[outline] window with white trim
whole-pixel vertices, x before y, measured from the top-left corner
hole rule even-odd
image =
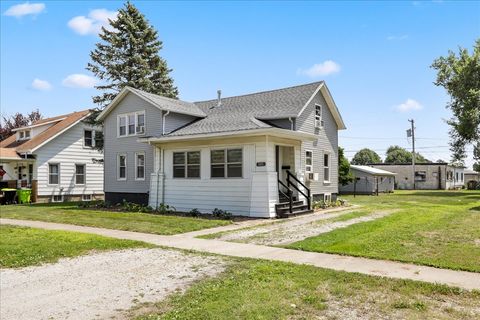
[[[322,114],[322,106],[318,104],[315,104],[315,115],[314,122],[315,128],[319,128],[323,127]]]
[[[200,151],[191,151],[187,152],[173,152],[173,178],[200,178]]]
[[[25,139],[30,139],[30,130],[26,130],[25,133]]]
[[[117,121],[118,131],[118,137],[127,136],[140,135],[145,133],[145,111],[140,111],[131,113],[118,115]]]
[[[223,149],[211,150],[211,178],[241,178],[243,175],[243,150],[240,148],[230,149]]]
[[[143,152],[137,152],[135,155],[135,179],[138,180],[144,180],[145,178],[145,153]]]
[[[86,165],[84,164],[75,164],[75,184],[78,185],[84,185],[86,180]]]
[[[127,178],[127,155],[125,154],[118,154],[117,159],[117,180],[126,180]]]
[[[24,139],[25,135],[24,131],[19,131],[19,138],[20,140]]]
[[[83,194],[82,197],[82,201],[91,201],[92,199],[92,195],[90,194]]]
[[[53,195],[52,198],[52,202],[63,202],[63,195]]]
[[[330,182],[330,156],[328,153],[324,153],[324,182]]]
[[[60,165],[58,164],[49,164],[49,184],[54,185],[55,185],[59,184],[60,171]]]
[[[305,172],[310,173],[314,172],[313,171],[313,152],[308,150],[306,150],[305,153]]]
[[[87,129],[85,129],[84,132],[84,147],[94,147],[95,145],[95,138],[94,140],[95,135],[95,131]]]

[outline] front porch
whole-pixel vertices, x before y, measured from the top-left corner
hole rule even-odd
[[[155,148],[154,157],[154,169],[150,181],[149,205],[157,209],[162,204],[173,206],[179,211],[187,212],[195,208],[204,213],[210,213],[216,208],[228,211],[235,215],[266,218],[281,217],[310,211],[311,196],[305,180],[305,175],[301,157],[303,140],[313,140],[312,135],[281,129],[270,134],[251,134],[242,136],[236,135],[197,139],[168,139],[164,138],[148,139]],[[241,163],[241,167],[232,172],[239,175],[234,177],[224,176],[218,177],[218,169],[230,171],[230,150],[241,155],[235,164]],[[225,157],[218,160],[212,160],[218,150],[224,150]],[[195,163],[189,163],[186,159],[195,153]],[[198,174],[193,177],[188,176],[189,171]],[[177,175],[181,171],[181,178]]]
[[[4,173],[0,177],[0,190],[5,189],[31,189],[31,202],[36,202],[38,193],[38,184],[35,175],[35,159],[31,158],[11,159],[0,158],[0,173]]]

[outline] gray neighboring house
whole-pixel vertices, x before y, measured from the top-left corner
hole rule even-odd
[[[354,181],[344,186],[340,185],[339,188],[341,194],[367,194],[369,195],[381,193],[389,193],[394,191],[395,173],[373,167],[360,165],[351,165],[350,170],[354,177]]]
[[[475,188],[477,184],[478,186],[480,183],[480,172],[475,171],[473,170],[465,169],[464,172],[464,177],[465,187],[467,187]]]
[[[206,214],[218,208],[240,215],[256,217],[274,217],[282,214],[308,210],[312,201],[334,199],[338,192],[338,130],[346,129],[343,120],[325,83],[322,81],[298,86],[232,97],[222,98],[219,91],[217,99],[192,103],[163,97],[127,87],[120,92],[111,104],[103,110],[97,119],[104,121],[105,191],[106,200],[115,203],[124,200],[147,204],[155,208],[163,203],[174,206],[178,211],[188,211],[195,208]],[[288,207],[291,199],[294,207]]]
[[[464,167],[454,166],[444,163],[417,163],[415,166],[415,189],[422,190],[446,190],[463,188],[464,183]],[[370,166],[396,173],[396,182],[395,189],[414,190],[412,164],[383,164],[370,164]]]

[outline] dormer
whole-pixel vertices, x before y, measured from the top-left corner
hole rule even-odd
[[[17,131],[17,141],[29,140],[31,137],[31,130],[29,129],[22,129]]]

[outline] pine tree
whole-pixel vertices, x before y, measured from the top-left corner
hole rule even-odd
[[[87,69],[96,75],[102,83],[95,88],[104,92],[93,97],[93,102],[97,104],[102,108],[108,105],[125,86],[129,86],[152,93],[172,98],[178,98],[178,90],[169,74],[173,70],[168,68],[166,61],[158,55],[164,44],[158,38],[157,32],[140,11],[128,1],[124,7],[120,9],[116,20],[110,22],[110,29],[102,28],[99,35],[102,41],[96,44],[96,48],[90,53],[92,62],[88,63]]]

